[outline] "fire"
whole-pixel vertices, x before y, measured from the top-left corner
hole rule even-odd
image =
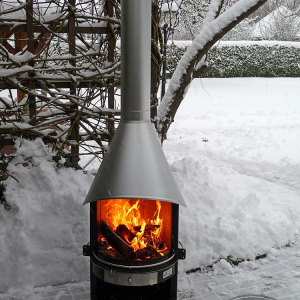
[[[161,210],[162,206],[160,201],[156,201],[156,210],[152,217],[148,219],[144,219],[141,213],[140,200],[137,200],[133,205],[131,199],[120,199],[116,200],[111,200],[106,202],[106,213],[105,218],[109,226],[124,240],[132,247],[137,255],[137,259],[141,253],[143,253],[145,259],[150,259],[152,255],[164,256],[168,248],[161,238],[161,234],[163,229],[163,219],[161,216]],[[113,249],[109,245],[107,249]],[[106,239],[101,238],[102,241]]]

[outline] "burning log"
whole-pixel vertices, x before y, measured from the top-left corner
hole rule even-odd
[[[123,256],[122,258],[121,256],[116,250],[112,248],[110,249],[99,248],[99,254],[100,252],[103,256],[118,260],[124,260]]]
[[[143,248],[145,249],[140,249],[136,251],[136,258],[141,260],[145,260],[151,258],[151,254],[149,249],[147,248]]]
[[[150,231],[154,231],[159,228],[160,228],[160,225],[157,225],[147,224],[145,228],[145,232],[147,231],[152,232]],[[141,225],[137,225],[139,226],[134,226],[133,228],[136,232],[140,232],[141,230]]]
[[[147,248],[140,249],[136,251],[137,259],[144,260],[152,258],[159,258],[160,256],[160,255],[153,247],[149,246],[145,247]]]
[[[145,240],[146,240],[148,245],[153,246],[153,240],[151,236],[150,235],[146,235],[145,237],[145,233],[143,237],[144,239]]]
[[[156,248],[159,250],[163,250],[167,249],[167,248],[164,242],[162,241],[161,241],[157,243]]]
[[[129,244],[129,243],[137,236],[131,232],[127,227],[126,225],[122,224],[118,225],[118,226],[116,230],[116,233],[124,240]]]
[[[160,256],[160,255],[155,248],[154,248],[150,246],[149,249],[150,247],[151,257],[152,258],[159,258]]]
[[[168,249],[164,249],[166,250],[159,250],[159,252],[160,256],[164,256],[170,253],[170,250]]]
[[[135,259],[136,255],[133,248],[127,243],[118,235],[113,230],[103,219],[100,224],[100,229],[101,233],[106,239],[110,246],[111,246],[126,260],[127,260],[131,261]]]

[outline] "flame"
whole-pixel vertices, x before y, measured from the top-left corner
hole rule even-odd
[[[130,204],[135,200],[127,199],[120,199],[116,200],[111,200],[107,202],[106,207],[107,209],[106,218],[108,225],[110,225],[115,232],[120,224],[124,224],[130,231],[134,237],[131,241],[127,235],[125,238],[126,242],[130,244],[133,248],[135,252],[139,250],[143,249],[149,246],[149,241],[151,241],[151,246],[162,256],[164,256],[163,251],[167,249],[166,245],[162,242],[160,236],[163,229],[163,220],[160,216],[161,209],[162,205],[161,205],[160,201],[156,201],[156,210],[151,220],[146,220],[141,216],[140,207],[140,200],[137,200],[134,204]],[[153,225],[157,226],[157,228],[151,228],[151,230],[146,231],[146,226]],[[163,250],[161,245],[164,245]],[[159,248],[158,244],[161,243]]]

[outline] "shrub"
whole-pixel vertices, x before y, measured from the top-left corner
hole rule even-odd
[[[271,42],[261,41],[259,42],[220,42],[209,51],[206,64],[208,68],[200,76],[204,78],[209,77],[227,78],[228,77],[300,77],[300,67],[299,63],[300,53],[300,43],[296,42]],[[167,69],[171,77],[181,57],[188,47],[188,43],[175,42],[174,44],[168,46],[167,53]]]

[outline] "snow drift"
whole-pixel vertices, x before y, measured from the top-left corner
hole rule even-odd
[[[9,167],[9,171],[19,182],[10,177],[7,181],[7,189],[5,195],[7,200],[12,207],[11,211],[5,211],[3,205],[0,209],[0,292],[13,288],[40,286],[83,280],[87,280],[89,267],[88,260],[82,256],[82,246],[89,240],[89,218],[88,207],[82,207],[83,200],[92,181],[92,175],[86,175],[81,171],[75,171],[71,169],[56,169],[55,164],[51,159],[51,153],[43,144],[42,140],[38,139],[33,142],[24,140],[17,147],[16,155]],[[24,167],[22,164],[27,157],[31,158],[28,166]]]
[[[300,217],[295,212],[295,207],[299,207],[300,187],[299,177],[300,109],[298,98],[300,88],[296,79],[212,79],[194,80],[186,100],[182,104],[163,148],[189,208],[180,208],[180,240],[187,250],[187,259],[179,262],[180,272],[207,265],[227,256],[254,259],[256,255],[270,251],[274,247],[280,247],[294,241],[300,225]],[[57,169],[51,158],[53,154],[39,139],[33,142],[24,140],[17,144],[17,152],[8,169],[19,182],[10,177],[7,181],[6,197],[12,208],[9,212],[0,204],[0,293],[16,288],[20,289],[89,279],[89,259],[82,256],[82,245],[89,241],[89,218],[88,207],[82,207],[82,203],[93,179],[92,175],[70,169]],[[29,166],[22,165],[26,157],[30,157]],[[220,269],[225,264],[222,260],[215,269]],[[90,167],[98,168],[95,162]]]

